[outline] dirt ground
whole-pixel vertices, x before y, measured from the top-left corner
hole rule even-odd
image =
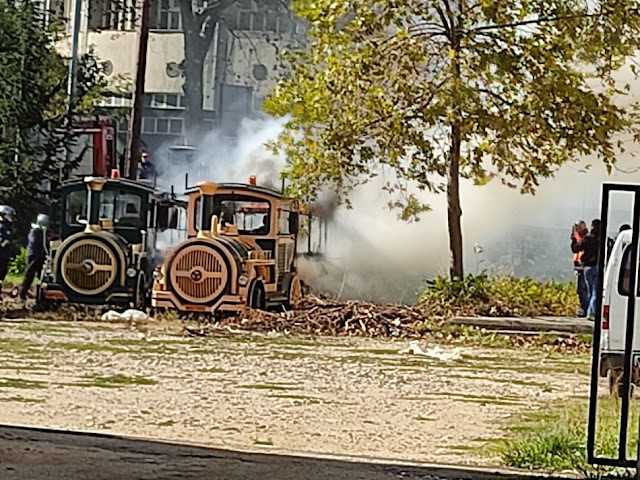
[[[0,322],[0,423],[110,433],[194,443],[221,448],[274,453],[336,454],[435,463],[489,465],[498,461],[481,448],[485,440],[501,436],[508,416],[542,405],[546,401],[588,394],[588,356],[532,351],[441,347],[440,354],[460,354],[460,358],[446,360],[398,353],[407,345],[400,341],[379,341],[360,338],[303,338],[222,331],[209,338],[182,338],[179,326],[171,323],[137,325],[78,322],[14,320]]]

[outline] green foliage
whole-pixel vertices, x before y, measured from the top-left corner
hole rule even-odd
[[[544,282],[529,278],[499,277],[493,278],[486,275],[469,275],[461,279],[451,280],[445,277],[439,277],[430,283],[419,299],[419,305],[433,316],[473,315],[490,316],[528,316],[547,315],[574,316],[578,306],[574,285],[550,281]]]
[[[386,178],[396,178],[384,187],[393,195],[389,205],[400,208],[402,219],[412,219],[425,210],[415,196],[406,196],[407,184],[418,190],[443,192],[455,177],[467,178],[480,186],[496,180],[527,193],[535,193],[541,179],[553,176],[562,165],[590,154],[611,168],[623,147],[621,133],[637,139],[637,104],[618,101],[629,91],[629,85],[616,83],[613,75],[636,51],[640,37],[640,0],[576,0],[488,1],[474,2],[431,0],[293,0],[294,11],[310,23],[308,49],[289,54],[290,72],[264,104],[268,113],[289,117],[286,129],[275,148],[287,154],[291,193],[311,201],[324,189],[334,191],[345,200],[354,187],[384,173]],[[452,251],[461,266],[461,242],[454,223],[450,228]],[[459,200],[456,192],[448,199],[451,218],[458,218]]]
[[[581,471],[589,476],[593,476],[594,471],[586,462],[587,399],[572,399],[569,404],[557,404],[545,406],[542,410],[517,419],[510,427],[510,432],[507,438],[497,441],[494,449],[500,456],[505,466],[534,470],[558,471],[563,470],[574,470]],[[620,402],[612,398],[599,398],[600,405],[596,438],[596,446],[599,456],[617,457],[617,441],[619,430],[619,418]],[[637,430],[638,418],[637,402],[632,402],[632,412],[629,425],[635,425]],[[628,450],[635,457],[637,442],[637,435],[630,434]]]
[[[67,115],[67,64],[55,48],[62,35],[55,24],[45,29],[42,7],[35,2],[12,2],[0,0],[0,68],[2,72],[0,80],[0,203],[10,204],[17,209],[20,233],[25,233],[35,211],[45,209],[46,203],[42,189],[43,181],[48,180],[55,186],[60,180],[60,173],[69,171],[80,160],[72,157],[68,162],[65,152],[71,145],[73,138]],[[78,95],[75,112],[81,114],[91,113],[107,83],[100,66],[90,54],[79,61],[78,80]]]
[[[9,274],[16,276],[21,276],[25,273],[27,265],[27,252],[25,248],[21,248],[18,254],[11,262],[9,266]]]

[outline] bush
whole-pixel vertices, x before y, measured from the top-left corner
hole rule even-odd
[[[17,276],[21,276],[25,273],[27,265],[27,252],[25,248],[21,248],[17,256],[10,262],[9,267],[9,274]]]
[[[462,279],[452,280],[445,277],[439,277],[429,283],[426,289],[419,298],[419,303],[430,315],[447,317],[457,315],[506,316],[529,316],[548,315],[567,316],[574,315],[578,307],[578,301],[574,285],[570,283],[544,282],[529,278],[475,276],[469,275]]]

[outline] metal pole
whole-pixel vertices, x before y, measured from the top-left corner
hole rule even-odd
[[[135,180],[137,177],[138,166],[141,154],[141,147],[140,143],[142,119],[144,108],[144,95],[149,32],[149,21],[151,5],[151,0],[143,0],[140,30],[140,38],[138,50],[138,56],[136,76],[136,83],[133,98],[133,105],[129,129],[128,148],[129,170],[128,177]]]
[[[68,96],[68,114],[70,118],[74,108],[77,85],[77,73],[78,51],[79,37],[81,25],[81,18],[82,0],[74,0],[74,13],[72,31],[72,37],[71,54],[69,64],[67,92]]]

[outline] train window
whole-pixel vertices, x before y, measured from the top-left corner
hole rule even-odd
[[[219,195],[214,198],[213,215],[217,215],[223,225],[230,224],[235,225],[238,229],[239,233],[245,235],[267,235],[270,230],[270,217],[271,207],[269,202],[264,200],[256,199],[249,197]],[[196,223],[199,216],[200,202],[196,203]]]
[[[278,223],[279,227],[279,234],[284,235],[294,235],[298,234],[299,230],[299,214],[296,212],[288,211],[284,210],[280,210],[279,213]]]
[[[144,227],[142,201],[141,195],[131,192],[111,190],[107,190],[102,193],[100,212],[100,218],[113,220],[114,225],[122,227],[131,227],[140,228]]]
[[[68,194],[66,198],[66,216],[65,220],[67,225],[78,225],[81,219],[87,219],[87,191],[83,189],[81,190],[73,191]]]

